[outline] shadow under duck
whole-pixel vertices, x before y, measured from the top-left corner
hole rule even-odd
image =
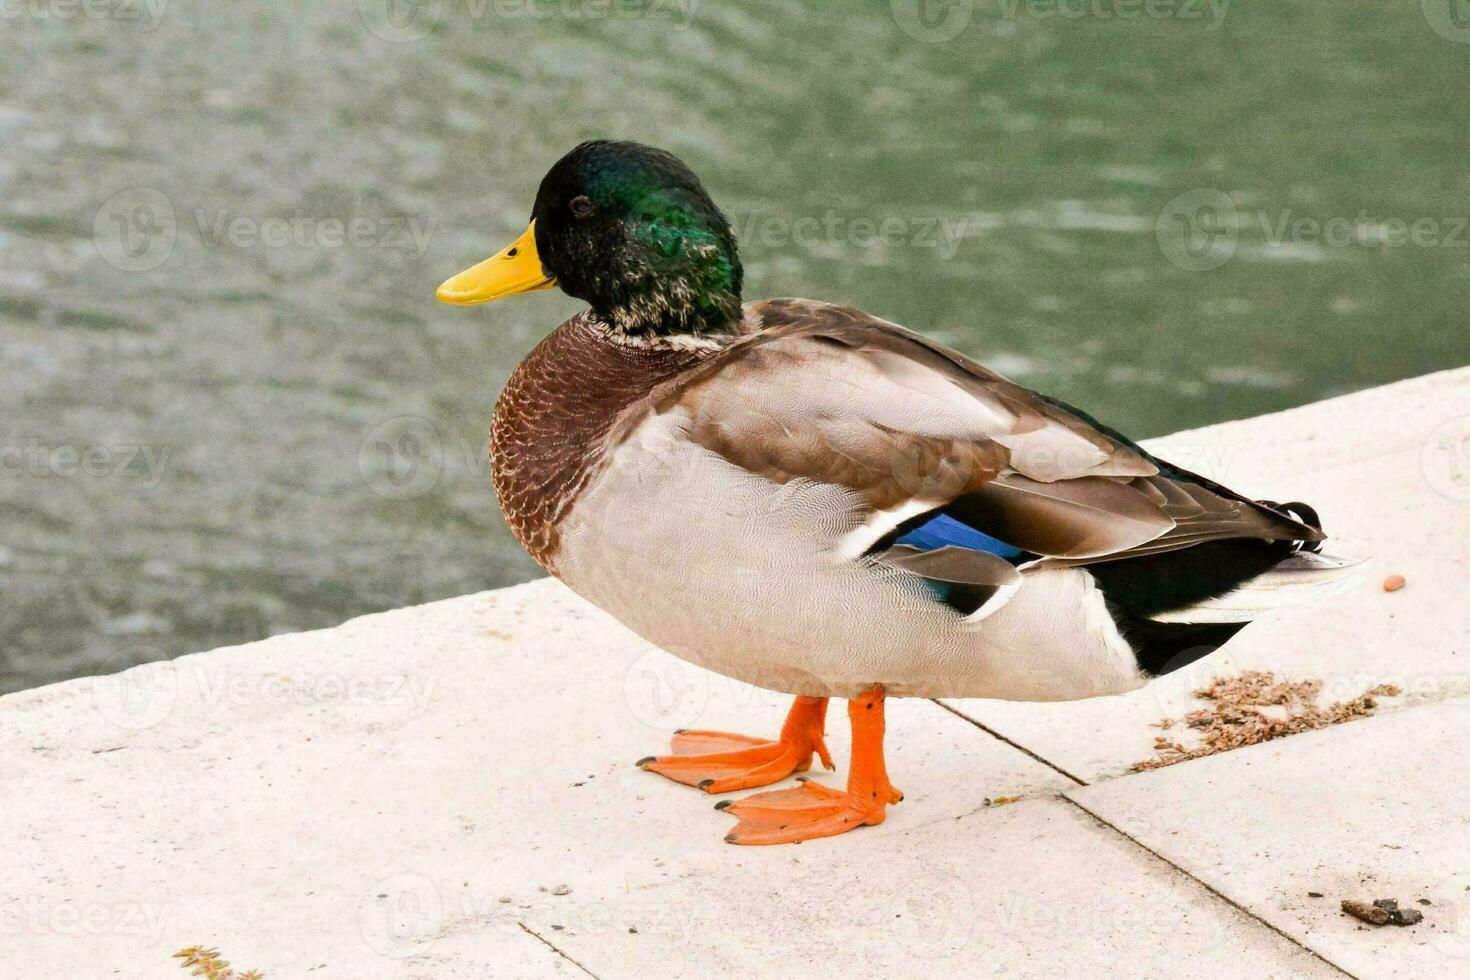
[[[1024,388],[927,338],[858,310],[799,298],[741,303],[742,272],[733,230],[691,170],[668,152],[629,142],[595,141],[573,148],[540,184],[527,230],[505,250],[443,283],[437,297],[451,304],[476,304],[553,285],[590,306],[549,334],[514,371],[496,405],[491,443],[494,483],[507,523],[533,558],[568,586],[665,651],[741,681],[797,696],[781,733],[772,740],[703,730],[676,733],[671,754],[643,759],[641,767],[715,794],[768,785],[809,767],[813,753],[832,766],[822,735],[828,697],[849,698],[854,754],[845,792],[810,782],[720,805],[740,821],[726,840],[747,845],[799,841],[878,823],[901,795],[887,779],[882,752],[884,696],[975,697],[1049,702],[1123,693],[1214,651],[1262,611],[1337,590],[1350,564],[1315,554],[1324,536],[1311,507],[1254,500],[1162,460],[1074,407]]]

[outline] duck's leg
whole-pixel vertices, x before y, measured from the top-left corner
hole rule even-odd
[[[819,755],[824,767],[835,769],[823,738],[828,698],[799,696],[794,701],[776,741],[716,731],[684,730],[676,733],[672,741],[673,754],[642,759],[637,764],[642,768],[712,793],[722,793],[768,785],[809,767],[813,752]]]
[[[886,805],[899,802],[904,796],[888,780],[883,754],[884,722],[884,693],[879,686],[848,702],[852,731],[852,759],[846,792],[807,781],[795,788],[759,793],[742,799],[719,803],[717,807],[739,818],[739,823],[726,838],[727,842],[748,845],[790,843],[839,834],[859,826],[880,824],[885,818]]]

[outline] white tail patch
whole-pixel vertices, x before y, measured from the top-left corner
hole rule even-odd
[[[1366,559],[1347,559],[1299,551],[1271,569],[1226,595],[1191,606],[1149,617],[1159,622],[1186,623],[1226,623],[1250,621],[1271,610],[1314,602],[1344,593],[1357,584],[1366,568]]]

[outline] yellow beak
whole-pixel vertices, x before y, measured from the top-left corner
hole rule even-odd
[[[515,294],[548,288],[555,285],[555,280],[544,271],[535,244],[535,223],[533,219],[526,231],[502,251],[445,281],[436,292],[437,299],[448,304],[469,305],[484,303]]]

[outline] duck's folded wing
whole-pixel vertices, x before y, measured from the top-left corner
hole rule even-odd
[[[934,585],[934,596],[974,621],[979,621],[1006,603],[1022,584],[1021,574],[1010,561],[991,553],[948,544],[929,549],[906,543],[890,545],[876,554],[874,561],[909,573]]]
[[[857,503],[857,522],[834,549],[840,559],[876,555],[900,545],[911,550],[887,555],[892,565],[914,570],[917,559],[911,552],[950,548],[941,561],[953,579],[964,550],[983,553],[973,572],[1004,593],[1008,581],[988,558],[1075,564],[1118,559],[1230,537],[1317,541],[1321,534],[1288,516],[1156,460],[1132,443],[1075,412],[899,327],[850,309],[805,301],[773,301],[753,307],[765,327],[655,394],[654,411],[681,411],[687,418],[688,438],[743,469],[778,483],[810,481],[843,487]]]

